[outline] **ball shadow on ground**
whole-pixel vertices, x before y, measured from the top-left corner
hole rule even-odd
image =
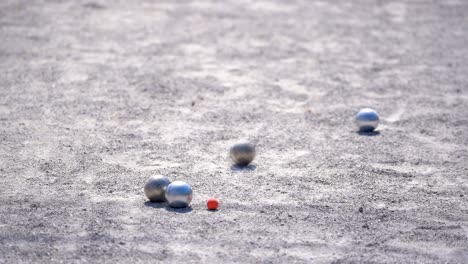
[[[160,208],[158,209],[167,207],[167,202],[153,202],[147,201],[143,204],[147,207],[158,208]]]
[[[194,210],[192,208],[191,206],[183,208],[173,208],[169,206],[166,206],[165,209],[170,212],[181,213],[188,213]]]
[[[361,136],[376,136],[380,135],[380,132],[378,131],[365,132],[361,131],[357,131],[356,133]]]
[[[252,164],[246,166],[236,165],[238,164],[234,164],[231,166],[231,170],[235,172],[250,171],[255,171],[256,169],[256,165],[252,165]]]

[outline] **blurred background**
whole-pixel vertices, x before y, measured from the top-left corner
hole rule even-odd
[[[101,262],[192,262],[401,263],[410,260],[421,263],[468,263],[467,153],[468,137],[468,65],[468,1],[381,1],[377,0],[329,1],[40,1],[4,0],[0,2],[0,237],[0,262]],[[157,173],[190,183],[195,191],[191,211],[178,212],[147,205],[142,189],[145,179]],[[251,170],[232,170],[228,154],[230,145],[240,139],[247,139],[257,144],[257,158]],[[374,107],[382,117],[378,132],[370,136],[356,133],[354,116],[361,107]],[[220,210],[214,214],[205,210],[206,198],[214,196],[220,200]]]

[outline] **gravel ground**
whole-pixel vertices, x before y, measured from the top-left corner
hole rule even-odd
[[[241,1],[47,1],[1,0],[0,11],[0,263],[128,263],[169,262],[218,263],[222,262],[299,263],[468,263],[468,0],[420,1]],[[177,210],[146,202],[142,188],[147,177],[160,173],[174,180],[188,181],[194,189],[192,208]],[[251,166],[241,169],[232,166],[227,150],[237,139],[248,139],[257,144],[258,157]],[[357,134],[353,118],[360,107],[374,107],[383,118],[377,133]],[[205,200],[213,195],[221,201],[220,211],[206,211]]]

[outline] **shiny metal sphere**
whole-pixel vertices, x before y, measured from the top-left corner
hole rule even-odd
[[[356,122],[360,131],[363,132],[370,132],[374,131],[377,127],[379,123],[379,119],[380,119],[378,114],[375,110],[368,108],[363,108],[357,113],[356,118]]]
[[[170,184],[167,188],[166,193],[166,198],[170,207],[177,208],[184,208],[190,205],[192,198],[192,189],[189,184],[186,183],[181,181],[174,181],[174,182]]]
[[[153,202],[164,202],[166,201],[165,196],[166,189],[171,182],[168,178],[163,176],[158,175],[156,176],[152,176],[148,178],[145,184],[144,189],[145,194],[150,201]]]
[[[234,163],[240,166],[246,166],[251,162],[252,162],[256,155],[255,145],[251,143],[246,141],[242,141],[235,144],[230,148],[230,156]]]

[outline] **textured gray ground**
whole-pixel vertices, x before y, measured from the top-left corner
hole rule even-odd
[[[172,262],[375,263],[468,263],[468,2],[463,0],[425,1],[171,1],[102,1],[98,2],[1,0],[0,13],[0,262],[71,262],[130,263],[164,261]],[[169,210],[163,205],[147,204],[142,189],[145,179],[154,173],[189,182],[195,190],[192,210]],[[241,171],[231,167],[227,154],[230,145],[241,137],[255,141],[259,153],[254,165]],[[358,108],[366,106],[378,109],[383,120],[378,134],[362,135],[355,132],[353,117]],[[214,213],[205,210],[205,200],[212,195],[221,199],[221,209]]]

